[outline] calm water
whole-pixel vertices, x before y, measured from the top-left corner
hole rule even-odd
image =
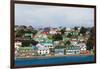
[[[90,62],[94,61],[94,56],[92,55],[90,56],[71,56],[57,57],[52,58],[40,59],[16,59],[15,61],[16,67],[22,66],[26,66],[30,65],[28,66],[33,65],[38,65],[45,64],[43,65],[50,64],[58,64],[69,63],[73,63],[77,62],[75,63],[80,62]]]

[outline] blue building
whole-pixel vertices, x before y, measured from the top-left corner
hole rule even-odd
[[[55,49],[55,56],[60,55],[64,55],[64,49]]]

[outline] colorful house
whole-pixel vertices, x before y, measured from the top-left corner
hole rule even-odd
[[[64,49],[55,49],[55,56],[62,55],[64,55]]]
[[[80,43],[76,45],[79,46],[80,46],[80,50],[82,51],[86,51],[87,49],[87,47],[85,43]]]
[[[72,46],[73,45],[77,45],[78,41],[79,40],[70,40]]]
[[[55,41],[53,42],[54,46],[55,46],[59,45],[60,41]]]
[[[37,51],[38,55],[42,56],[46,56],[49,55],[50,51],[48,47],[46,47],[43,45],[38,43],[36,46],[37,47]]]
[[[43,56],[48,56],[50,52],[49,48],[45,47],[41,47],[40,49],[39,47],[37,51],[38,55]]]
[[[46,47],[50,48],[54,48],[54,46],[52,42],[45,42],[40,44],[44,45]]]
[[[47,27],[43,29],[42,33],[47,35],[48,33],[49,35],[50,27]]]
[[[57,29],[56,28],[54,29],[50,29],[49,34],[53,34],[51,35],[56,34],[57,34]]]
[[[76,45],[79,46],[80,46],[80,53],[82,54],[86,54],[87,48],[86,44],[84,43],[80,43]]]
[[[36,51],[36,47],[35,46],[33,47],[20,47],[18,52],[20,57],[31,57],[35,55]]]
[[[24,37],[29,38],[33,38],[33,33],[25,33]]]
[[[43,33],[39,34],[36,34],[34,38],[34,40],[39,42],[43,42],[48,39],[46,34],[41,34]]]
[[[71,45],[73,46],[67,46],[66,49],[66,54],[80,54],[80,46],[75,46]]]

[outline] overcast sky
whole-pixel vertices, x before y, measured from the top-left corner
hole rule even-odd
[[[92,8],[86,8],[72,7],[68,7],[52,6],[37,5],[21,4],[15,4],[15,24],[18,25],[25,25],[27,26],[32,25],[34,27],[60,27],[58,26],[68,27],[81,26],[90,27],[94,26],[94,9]]]

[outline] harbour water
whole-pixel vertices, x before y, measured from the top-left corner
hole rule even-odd
[[[37,58],[29,58],[25,59],[23,58],[15,59],[15,63],[16,67],[27,66],[36,65],[40,65],[53,64],[60,64],[69,63],[73,63],[86,62],[93,62],[94,60],[94,56],[92,55],[86,56],[88,55],[82,55],[84,56],[80,55],[82,56],[66,56],[60,57],[46,58],[41,58],[43,59]]]

